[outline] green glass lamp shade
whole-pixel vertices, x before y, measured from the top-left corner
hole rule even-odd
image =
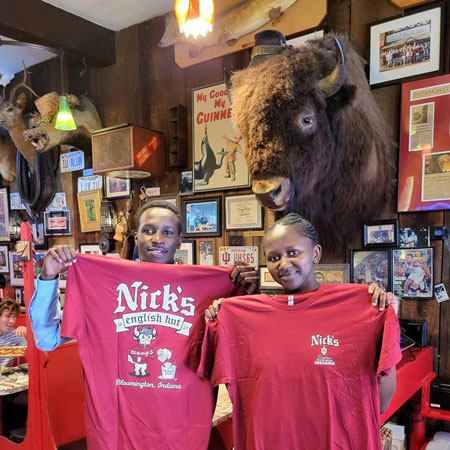
[[[66,96],[60,96],[60,101],[58,113],[56,122],[55,129],[62,130],[73,130],[78,129],[74,121],[69,105],[68,100]]]

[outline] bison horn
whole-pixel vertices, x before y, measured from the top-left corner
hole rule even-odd
[[[338,92],[342,85],[345,79],[347,71],[346,66],[344,53],[341,44],[337,38],[334,38],[339,51],[336,64],[331,73],[326,77],[319,81],[318,86],[323,98],[327,98],[333,95]]]
[[[224,75],[224,79],[227,93],[228,98],[230,102],[230,104],[232,104],[231,91],[231,76],[229,72],[228,72],[225,67],[223,70]]]

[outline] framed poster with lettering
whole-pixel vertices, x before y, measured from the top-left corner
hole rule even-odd
[[[47,236],[68,235],[72,235],[71,224],[71,212],[68,210],[57,210],[53,211],[44,211],[44,234]]]
[[[227,230],[259,229],[263,229],[263,219],[262,208],[254,194],[248,195],[241,195],[225,197],[225,205],[226,227]]]
[[[243,143],[241,137],[232,125],[231,116],[231,105],[227,93],[225,83],[221,82],[213,85],[192,89],[192,146],[194,166],[193,171],[193,192],[200,192],[248,187],[250,183],[248,169],[242,153]]]
[[[398,212],[411,212],[441,210],[450,210],[450,148],[449,144],[450,126],[450,74],[402,84],[399,160],[398,197]]]

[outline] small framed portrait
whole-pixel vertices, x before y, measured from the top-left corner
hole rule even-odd
[[[372,250],[351,250],[350,259],[350,282],[358,284],[366,284],[377,283],[380,287],[386,291],[390,290],[391,284],[391,258],[390,249],[380,250],[382,249]]]
[[[393,287],[393,293],[399,297],[408,298],[433,298],[434,286],[433,282],[434,278],[433,267],[433,247],[424,248],[392,249],[392,257],[393,265],[392,269]]]
[[[402,248],[427,247],[430,246],[430,227],[406,227],[404,228],[400,228],[399,235],[399,246]]]
[[[222,232],[221,225],[221,196],[197,199],[182,200],[183,234],[186,237],[194,237],[221,236]]]
[[[0,241],[10,241],[9,219],[8,196],[8,188],[0,188]]]
[[[9,273],[9,246],[5,245],[0,245],[0,273]]]
[[[77,194],[78,198],[78,202],[80,217],[81,231],[83,232],[100,231],[101,219],[101,190],[96,190],[94,191],[83,192]]]
[[[180,187],[180,194],[186,195],[188,194],[192,194],[193,188],[193,180],[192,171],[184,171],[180,173],[180,179],[179,183]]]
[[[325,283],[330,284],[343,283],[347,283],[350,281],[349,270],[350,267],[349,264],[316,264],[314,267],[315,271],[315,275],[316,279],[319,284]]]
[[[255,195],[251,194],[252,195],[243,195],[229,196],[225,197],[225,218],[226,230],[263,229],[263,219],[262,208],[257,200]]]
[[[131,179],[126,179],[110,177],[106,176],[104,188],[105,188],[105,197],[109,199],[129,198],[131,192]]]
[[[444,301],[448,301],[449,299],[449,297],[444,284],[442,282],[441,284],[435,285],[434,290],[435,297],[438,302],[440,303]]]
[[[197,252],[198,250],[197,261],[199,265],[205,265],[210,266],[215,265],[216,245],[215,239],[203,239],[198,241]]]
[[[268,266],[259,266],[259,286],[261,290],[274,290],[281,291],[278,293],[280,293],[284,292],[284,288],[278,283],[274,280],[267,267]]]
[[[391,221],[379,221],[364,225],[364,247],[379,246],[397,246],[398,221],[395,220]]]
[[[195,240],[183,240],[179,249],[177,249],[174,256],[174,260],[175,264],[186,264],[191,265],[195,264]]]
[[[413,10],[409,10],[403,15],[394,19],[384,20],[370,25],[370,67],[369,82],[371,86],[381,86],[394,83],[408,81],[438,73],[442,70],[443,30],[443,23],[445,15],[443,2]]]
[[[52,210],[50,211],[45,211],[43,225],[44,223],[44,234],[47,236],[72,235],[71,220],[71,212],[68,210]]]
[[[15,288],[14,293],[15,291],[15,301],[20,305],[24,304],[24,295],[23,288]]]
[[[10,282],[11,286],[24,286],[23,273],[23,268],[22,263],[16,252],[9,252],[10,274]],[[43,260],[46,253],[45,251],[36,251],[34,255],[36,262],[34,265],[34,278],[37,278],[41,272],[43,267]]]
[[[80,243],[79,245],[79,249],[80,253],[87,254],[91,254],[102,255],[102,252],[99,245],[98,244],[86,243]]]

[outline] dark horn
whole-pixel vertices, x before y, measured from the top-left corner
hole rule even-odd
[[[318,87],[324,99],[333,95],[338,92],[342,85],[346,77],[347,69],[346,70],[345,56],[341,44],[337,38],[334,39],[339,51],[338,52],[337,61],[335,66],[332,71],[328,76],[318,82]]]
[[[231,105],[232,104],[232,100],[230,92],[231,92],[231,86],[230,73],[228,72],[227,71],[225,67],[223,71],[224,73],[224,81],[226,86],[227,94],[227,95]]]

